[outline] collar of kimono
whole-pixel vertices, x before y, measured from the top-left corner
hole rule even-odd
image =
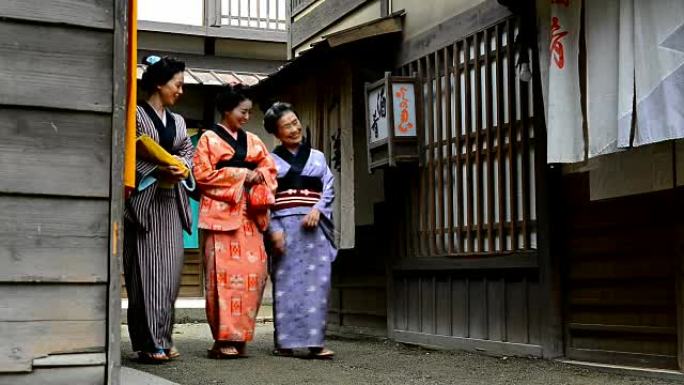
[[[168,152],[173,154],[173,144],[176,132],[175,119],[170,114],[168,110],[164,108],[164,112],[166,115],[166,126],[162,121],[152,106],[146,102],[142,102],[140,105],[146,113],[153,123],[158,133],[159,139],[159,144]]]
[[[232,157],[228,160],[219,161],[216,166],[217,169],[227,167],[232,167],[247,168],[253,171],[256,167],[255,163],[246,161],[247,151],[248,147],[247,140],[247,136],[244,130],[237,130],[237,140],[231,136],[222,125],[215,125],[210,130],[217,134],[222,139],[232,148],[234,152]]]
[[[285,161],[291,166],[289,173],[295,172],[293,173],[301,174],[310,156],[311,151],[311,147],[308,141],[303,141],[301,145],[300,145],[296,154],[293,154],[282,145],[277,146],[273,152]]]

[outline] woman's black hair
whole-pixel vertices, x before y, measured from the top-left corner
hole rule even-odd
[[[251,100],[249,89],[241,84],[237,84],[233,86],[228,85],[219,92],[216,98],[216,110],[222,115],[226,112],[231,111],[236,108],[239,104],[245,100]]]
[[[285,113],[290,112],[294,113],[297,118],[299,118],[298,114],[293,108],[291,104],[284,102],[276,102],[265,112],[264,117],[263,124],[266,131],[271,134],[276,135],[277,130],[278,128],[277,124],[280,119]]]
[[[161,58],[154,55],[149,55],[143,59],[143,64],[147,64],[147,67],[142,76],[141,83],[141,88],[148,93],[153,93],[157,90],[157,86],[163,85],[170,81],[177,73],[185,71],[185,63],[172,58],[164,57]]]

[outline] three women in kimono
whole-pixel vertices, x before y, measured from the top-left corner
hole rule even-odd
[[[139,153],[136,162],[136,191],[127,199],[124,212],[125,219],[124,234],[124,265],[125,281],[129,302],[127,315],[129,332],[133,349],[137,351],[141,360],[149,362],[162,362],[180,355],[173,346],[172,331],[174,316],[174,303],[178,293],[184,256],[182,231],[191,229],[191,214],[183,171],[175,166],[166,167]],[[169,153],[181,160],[187,167],[191,167],[193,149],[191,141],[187,134],[184,119],[179,115],[169,111],[183,93],[183,81],[184,63],[172,59],[150,56],[144,60],[148,66],[142,78],[141,86],[147,95],[147,99],[139,103],[136,113],[137,136],[145,134],[157,142]]]
[[[198,226],[203,230],[203,250],[205,269],[206,315],[215,342],[209,353],[210,358],[231,358],[245,355],[246,342],[253,339],[256,318],[267,277],[267,257],[262,234],[267,229],[269,220],[267,207],[255,206],[256,192],[260,188],[272,197],[276,187],[276,167],[265,145],[257,136],[244,130],[245,124],[249,121],[252,103],[245,91],[239,86],[226,88],[217,98],[217,108],[221,116],[221,121],[201,136],[196,149],[193,172],[202,194]]]
[[[328,294],[330,290],[331,265],[337,253],[334,243],[332,215],[332,205],[334,198],[334,176],[328,167],[323,153],[314,149],[303,139],[302,126],[292,106],[286,103],[276,103],[265,113],[264,126],[267,131],[277,137],[281,143],[272,153],[277,169],[277,191],[271,217],[270,229],[272,248],[272,259],[271,277],[274,287],[275,355],[292,356],[295,349],[308,348],[311,358],[330,358],[335,354],[324,346]]]

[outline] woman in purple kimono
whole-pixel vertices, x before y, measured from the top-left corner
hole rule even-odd
[[[334,198],[334,177],[327,165],[324,154],[310,147],[309,143],[303,139],[302,126],[292,106],[286,103],[276,103],[265,113],[264,124],[266,130],[277,137],[281,143],[272,153],[277,169],[278,186],[275,205],[272,210],[270,228],[273,255],[271,277],[274,288],[275,340],[274,355],[293,356],[294,349],[307,348],[311,358],[331,358],[335,353],[324,347],[328,296],[330,289],[331,265],[337,254],[333,236],[332,205]]]

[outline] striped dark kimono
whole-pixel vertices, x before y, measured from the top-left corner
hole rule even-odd
[[[190,232],[192,216],[186,189],[181,182],[168,189],[155,182],[145,187],[156,169],[156,165],[138,158],[136,173],[137,191],[126,201],[125,214],[124,251],[124,272],[129,303],[128,312],[128,326],[133,350],[150,352],[159,349],[169,349],[173,346],[172,333],[174,318],[174,303],[178,293],[184,256],[183,239],[183,230]],[[192,167],[193,146],[187,134],[185,122],[181,116],[167,110],[166,125],[146,106],[151,113],[146,112],[144,107],[137,106],[137,135],[146,134],[176,155],[184,159],[188,166]],[[164,130],[155,127],[155,120]]]

